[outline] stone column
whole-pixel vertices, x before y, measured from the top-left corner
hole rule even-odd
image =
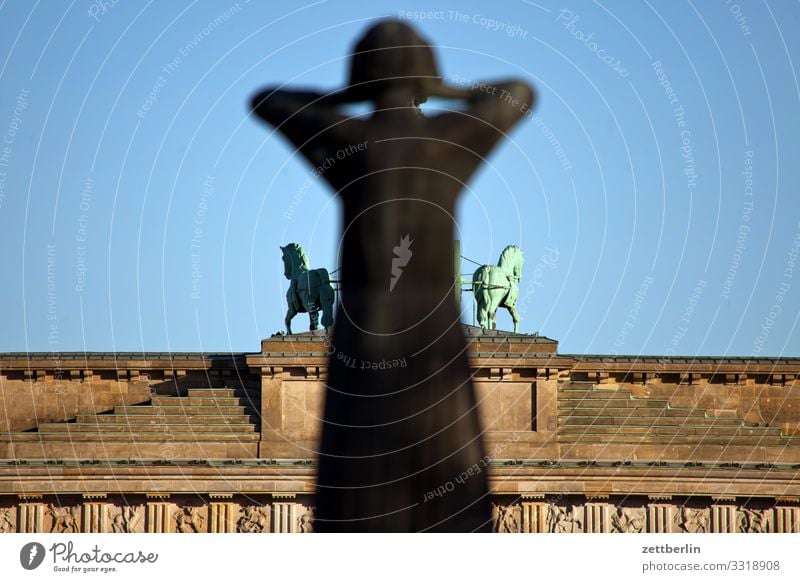
[[[211,501],[209,505],[209,531],[212,533],[227,533],[234,532],[236,520],[234,514],[234,508],[231,501],[233,494],[209,494]]]
[[[160,496],[153,496],[147,495],[146,533],[174,533],[173,521],[173,504],[164,500],[169,498],[169,495]]]
[[[21,533],[48,533],[43,530],[43,505],[41,502],[41,496],[20,496],[21,502],[18,507],[17,526],[17,531]]]
[[[671,502],[671,497],[650,497],[647,508],[647,519],[645,531],[648,533],[673,533],[678,531],[675,527],[673,505]]]
[[[596,498],[592,498],[584,505],[584,533],[606,533],[611,532],[609,512],[609,503],[601,501],[595,501]],[[607,498],[607,496],[599,499]]]
[[[297,507],[294,501],[294,494],[290,495],[282,495],[278,496],[272,495],[275,500],[272,505],[271,531],[274,533],[295,533],[297,530]],[[284,501],[288,499],[292,501]]]
[[[523,500],[521,506],[521,531],[524,533],[547,533],[547,525],[546,521],[547,509],[547,504],[541,501],[527,501]]]
[[[81,531],[85,533],[104,533],[108,531],[106,520],[107,511],[105,499],[106,494],[100,494],[96,495],[84,495],[84,502],[81,514],[82,516],[82,526]]]
[[[785,502],[778,501],[774,511],[774,518],[775,522],[773,531],[777,533],[800,533],[800,507],[784,505]]]
[[[275,456],[269,445],[282,438],[283,426],[283,388],[282,383],[283,369],[279,367],[262,367],[261,372],[261,440],[259,448],[259,457],[263,458]]]
[[[712,498],[711,513],[711,532],[716,533],[733,533],[737,531],[736,506],[732,503],[736,500],[732,498]]]

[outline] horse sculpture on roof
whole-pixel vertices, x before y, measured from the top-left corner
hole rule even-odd
[[[516,304],[519,294],[519,283],[521,276],[523,261],[523,253],[520,248],[515,245],[509,245],[502,252],[497,266],[491,265],[483,265],[476,270],[473,275],[472,286],[477,313],[477,319],[481,328],[488,329],[495,329],[495,314],[499,306],[507,308],[512,318],[514,326],[514,332],[517,334],[520,317]]]
[[[284,265],[284,275],[290,282],[289,288],[287,292],[287,303],[288,307],[285,322],[287,334],[291,334],[291,320],[298,313],[309,313],[311,331],[317,330],[319,326],[318,317],[319,311],[322,311],[322,325],[327,329],[333,325],[334,288],[331,284],[328,271],[323,268],[309,269],[309,259],[301,246],[296,243],[290,243],[281,248]]]

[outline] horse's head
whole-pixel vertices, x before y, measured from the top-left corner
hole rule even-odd
[[[284,274],[285,278],[291,280],[292,268],[292,263],[289,249],[287,244],[287,246],[281,246],[280,248],[282,252],[282,258],[284,265]]]
[[[521,279],[522,273],[522,268],[524,261],[523,252],[517,245],[508,245],[502,252],[498,264],[507,273],[518,280]]]
[[[284,275],[287,279],[291,280],[294,274],[300,269],[308,270],[309,265],[307,256],[301,246],[296,243],[290,243],[285,246],[280,247],[282,252],[282,257],[284,264]]]
[[[521,279],[522,275],[522,269],[524,261],[524,254],[522,250],[517,247],[518,254],[517,255],[518,258],[514,268],[514,274],[517,279]]]

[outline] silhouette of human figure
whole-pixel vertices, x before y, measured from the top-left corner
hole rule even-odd
[[[491,531],[491,509],[485,472],[480,469],[484,451],[463,333],[453,287],[454,212],[457,196],[488,154],[533,104],[533,90],[520,81],[495,83],[473,90],[448,86],[441,81],[430,46],[406,23],[385,20],[369,28],[353,50],[349,87],[332,94],[271,88],[253,97],[252,110],[286,136],[327,181],[343,202],[344,221],[340,246],[341,290],[333,333],[320,450],[315,522],[316,531]],[[460,100],[463,107],[427,117],[417,107],[431,97]],[[364,101],[375,105],[369,116],[347,115],[340,106]]]

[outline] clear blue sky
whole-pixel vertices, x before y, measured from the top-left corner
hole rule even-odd
[[[517,243],[527,253],[521,288],[522,330],[560,339],[562,353],[797,356],[800,351],[800,265],[792,259],[800,247],[800,88],[798,84],[800,3],[776,1],[509,2],[190,2],[7,0],[0,4],[0,231],[4,259],[0,303],[0,350],[257,351],[260,339],[283,328],[286,288],[278,246],[293,241],[305,246],[314,267],[336,268],[339,204],[284,141],[247,113],[248,98],[258,87],[282,82],[329,89],[344,83],[351,43],[375,18],[392,15],[408,18],[435,44],[442,73],[451,80],[523,77],[537,88],[540,100],[534,117],[522,122],[463,194],[458,219],[464,256],[494,264],[504,246]],[[510,317],[502,311],[498,327],[510,329]],[[307,327],[305,315],[295,318],[295,330]],[[471,302],[465,301],[464,320],[471,321]]]

